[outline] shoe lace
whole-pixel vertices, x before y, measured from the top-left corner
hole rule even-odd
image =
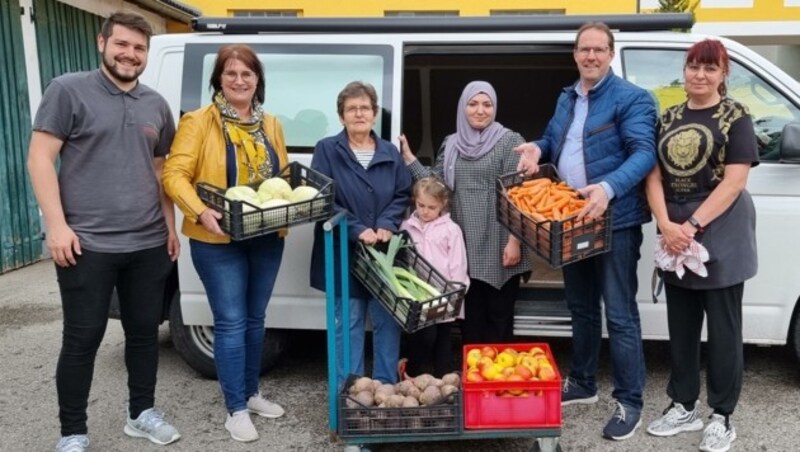
[[[675,423],[684,415],[681,411],[677,405],[672,405],[663,412],[664,416],[664,420],[670,423]]]
[[[619,423],[625,423],[627,414],[625,407],[619,401],[615,401],[611,404],[615,405],[614,410],[612,417],[617,419]]]
[[[568,393],[569,391],[571,386],[575,386],[575,385],[570,378],[571,377],[567,377],[566,379],[565,377],[562,387],[562,393]]]
[[[712,444],[717,444],[723,440],[727,434],[727,430],[725,426],[722,422],[715,421],[709,425],[704,433],[704,442]]]
[[[147,430],[155,430],[166,423],[163,412],[154,408],[141,413],[145,416],[140,416],[139,420]]]

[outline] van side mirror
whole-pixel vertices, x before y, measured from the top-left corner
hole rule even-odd
[[[779,158],[780,162],[789,163],[796,163],[800,164],[800,121],[788,122],[783,128],[779,148],[780,156]]]

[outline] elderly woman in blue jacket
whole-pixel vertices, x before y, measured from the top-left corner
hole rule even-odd
[[[351,247],[359,241],[367,245],[388,241],[398,230],[409,202],[412,179],[395,145],[378,137],[372,129],[379,111],[377,93],[372,85],[356,81],[350,83],[338,94],[337,105],[338,114],[344,128],[339,134],[322,139],[316,144],[311,167],[335,180],[335,209],[347,211],[348,229],[348,241]],[[364,375],[364,345],[366,316],[370,317],[373,329],[373,378],[386,383],[396,383],[401,329],[388,311],[360,283],[350,277],[350,308],[349,329],[351,349],[350,368],[354,374]],[[311,286],[325,291],[324,257],[321,224],[316,226],[311,268]],[[341,293],[337,280],[336,291],[336,350],[342,350],[343,323],[341,316]],[[337,380],[340,387],[344,381],[343,360],[340,353],[337,365]]]

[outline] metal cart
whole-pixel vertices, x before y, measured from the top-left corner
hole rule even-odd
[[[343,451],[348,452],[360,452],[363,445],[385,443],[443,441],[486,439],[519,438],[536,438],[531,451],[552,452],[562,451],[558,443],[561,433],[561,428],[496,429],[466,430],[454,433],[377,435],[340,437],[338,433],[339,429],[338,406],[339,400],[337,388],[336,371],[337,350],[335,338],[335,278],[338,277],[341,285],[341,295],[343,300],[349,299],[349,273],[348,238],[346,233],[347,223],[346,214],[340,211],[323,224],[325,253],[326,297],[327,360],[328,372],[328,406],[329,432],[332,438],[339,438],[344,444]],[[339,235],[339,247],[340,275],[335,275],[334,230],[342,231]],[[349,335],[343,334],[342,347],[343,356],[350,356]],[[342,303],[342,319],[349,319],[349,303]],[[344,373],[349,375],[349,359],[344,359]]]

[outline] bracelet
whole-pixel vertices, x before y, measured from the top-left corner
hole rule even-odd
[[[690,216],[688,220],[687,220],[689,224],[695,228],[697,232],[702,234],[704,232],[704,228],[694,216]]]

